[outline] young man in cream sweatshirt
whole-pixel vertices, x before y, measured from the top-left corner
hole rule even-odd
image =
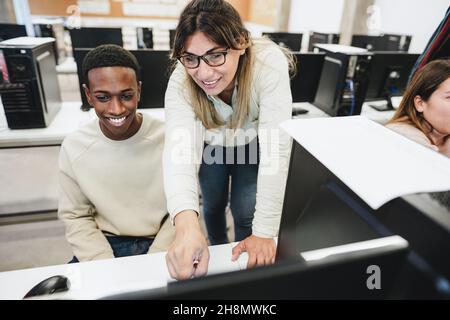
[[[116,45],[102,45],[90,51],[83,60],[84,90],[89,104],[94,107],[98,118],[66,137],[61,148],[59,162],[60,193],[58,215],[64,221],[66,228],[66,238],[72,247],[74,255],[73,262],[112,258],[167,250],[174,237],[174,228],[167,217],[166,200],[163,188],[162,155],[164,140],[164,126],[162,122],[149,116],[136,112],[141,92],[138,62],[130,52]]]

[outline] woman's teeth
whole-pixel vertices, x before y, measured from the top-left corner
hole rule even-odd
[[[205,84],[208,85],[212,85],[216,83],[218,83],[216,82],[220,79],[216,79],[216,80],[208,82],[209,81],[201,81]]]

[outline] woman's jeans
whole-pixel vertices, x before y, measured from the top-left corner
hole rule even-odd
[[[235,238],[234,241],[240,241],[251,235],[252,231],[252,225],[255,209],[256,200],[257,178],[259,162],[259,147],[257,139],[255,139],[247,145],[236,147],[226,147],[209,145],[205,144],[202,163],[199,172],[199,180],[201,189],[203,204],[203,213],[207,229],[209,240],[211,245],[223,244],[228,242],[227,236],[225,210],[229,200],[234,223]],[[231,177],[231,191],[229,193],[230,179]]]
[[[111,246],[115,257],[123,257],[143,254],[147,253],[154,239],[152,238],[137,237],[125,236],[105,236]],[[75,263],[80,261],[74,256],[72,260],[68,263]]]

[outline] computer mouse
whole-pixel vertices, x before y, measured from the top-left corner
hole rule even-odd
[[[57,292],[61,292],[69,290],[70,286],[70,282],[68,278],[62,275],[57,275],[46,279],[42,281],[32,288],[24,297],[24,299],[36,296],[56,293]]]

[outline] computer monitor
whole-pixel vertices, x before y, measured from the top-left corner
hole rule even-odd
[[[262,35],[268,37],[273,41],[281,46],[288,48],[292,51],[300,51],[301,49],[302,38],[303,34],[301,33],[293,33],[281,32],[277,33],[267,32],[263,32]]]
[[[408,52],[412,36],[408,35],[388,34],[383,34],[384,44],[383,51]]]
[[[170,66],[169,51],[165,50],[129,50],[136,57],[141,68],[140,73],[142,84],[141,98],[139,103],[138,108],[160,108],[164,107],[164,98],[170,74]],[[81,108],[84,110],[89,110],[90,108],[82,88],[83,79],[82,70],[82,63],[85,56],[92,49],[75,49],[74,54],[74,58],[77,65],[77,70],[79,81],[80,92],[82,100],[82,104]]]
[[[207,300],[254,300],[331,299],[379,299],[388,298],[399,266],[404,258],[407,248],[407,243],[399,237],[385,238],[385,243],[361,243],[359,248],[328,248],[334,252],[320,251],[304,253],[305,260],[300,255],[298,260],[279,261],[272,265],[264,266],[251,269],[212,275],[188,280],[168,283],[167,287],[117,294],[105,297],[105,299],[134,299]],[[367,271],[369,267],[376,265],[383,271],[381,288],[377,290],[368,289],[367,280],[370,275]],[[318,257],[322,254],[329,255],[325,257]]]
[[[0,41],[2,41],[18,37],[23,37],[27,36],[26,26],[24,25],[14,24],[0,23]]]
[[[137,48],[140,49],[153,49],[154,44],[153,41],[153,30],[152,28],[148,28],[138,27],[137,29],[136,27],[137,43]]]
[[[121,46],[123,46],[122,32],[121,28],[104,28],[88,27],[84,27],[79,29],[69,29],[71,40],[72,46],[72,50],[79,48],[94,48],[100,45],[105,44],[115,44]]]
[[[309,35],[309,40],[308,49],[309,53],[314,51],[314,45],[323,43],[328,44],[338,44],[339,42],[340,36],[339,34],[331,33],[323,33],[315,32],[311,31]]]
[[[173,49],[174,45],[175,36],[176,30],[174,29],[170,29],[169,32],[169,43],[170,49]]]
[[[313,102],[317,89],[324,61],[325,53],[295,53],[297,68],[297,72],[291,80],[291,90],[293,102]]]
[[[413,67],[419,56],[418,54],[395,52],[375,52],[372,57],[370,74],[368,88],[366,94],[366,101],[382,100],[386,100],[386,104],[382,105],[376,104],[371,104],[369,105],[379,111],[385,111],[394,109],[391,101],[391,97],[396,96],[402,96],[406,88],[409,76]]]
[[[314,105],[328,114],[332,116],[337,115],[336,105],[336,101],[340,101],[339,96],[346,76],[344,62],[333,57],[325,56],[318,86],[314,100]]]
[[[397,198],[388,202],[377,210],[373,209],[301,145],[294,140],[292,151],[278,239],[277,260],[292,260],[297,258],[299,252],[309,251],[333,245],[346,245],[356,242],[372,241],[397,235],[408,241],[410,251],[396,279],[391,295],[400,298],[450,298],[450,289],[448,285],[450,277],[450,256],[441,253],[450,251],[450,209],[429,195],[417,194]]]
[[[408,52],[412,36],[408,35],[386,34],[382,34],[380,35],[353,35],[352,38],[351,45],[357,47],[364,48],[370,51],[385,51],[404,52]]]
[[[352,37],[351,46],[362,48],[366,49],[370,51],[385,51],[385,39],[383,36],[379,35],[376,36],[372,35],[353,35]]]

